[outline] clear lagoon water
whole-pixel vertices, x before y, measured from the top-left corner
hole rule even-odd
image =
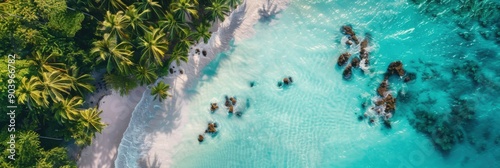
[[[478,23],[472,21],[459,28],[456,21],[463,16],[452,16],[451,8],[418,6],[408,1],[350,1],[346,0],[336,1],[295,0],[271,22],[259,22],[255,27],[256,35],[233,46],[230,50],[220,54],[203,71],[203,75],[195,86],[187,89],[190,101],[183,105],[182,111],[188,113],[186,121],[178,130],[180,135],[173,148],[158,154],[171,155],[171,161],[158,160],[156,165],[176,167],[495,167],[500,165],[500,120],[498,116],[500,109],[500,75],[499,37],[494,35],[496,28],[485,28]],[[171,142],[152,142],[143,135],[162,130],[172,124],[148,124],[150,114],[161,112],[146,94],[136,109],[130,125],[146,125],[126,132],[119,149],[117,167],[137,167],[138,159],[145,154],[137,145],[155,143],[175,143]],[[368,119],[358,120],[370,107],[363,108],[364,101],[370,105],[389,63],[402,60],[405,70],[418,74],[416,80],[406,83],[396,78],[390,78],[390,90],[397,98],[396,110],[392,119],[392,128],[386,128],[382,122],[370,123]],[[369,73],[354,68],[352,80],[342,80],[343,67],[336,66],[337,56],[346,51],[356,56],[360,47],[348,47],[342,43],[346,38],[340,31],[341,25],[350,24],[361,40],[368,32],[371,36]],[[417,111],[438,115],[440,120],[449,121],[454,131],[464,135],[452,145],[450,151],[444,152],[432,140],[440,137],[429,135],[417,130],[413,123]],[[465,100],[474,114],[470,121],[450,122],[454,116],[450,113],[458,100]],[[238,101],[235,108],[244,114],[240,117],[230,114],[224,106],[225,95],[236,97]],[[205,134],[205,142],[199,143],[196,137],[204,132],[209,122],[217,122],[219,126],[217,135]],[[276,85],[285,76],[292,76],[294,84],[281,88]],[[218,102],[220,109],[211,114],[209,107],[211,102]],[[487,39],[480,34],[484,31],[492,33]],[[464,33],[472,37],[463,38]]]

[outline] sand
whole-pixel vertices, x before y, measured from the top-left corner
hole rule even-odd
[[[139,160],[131,162],[148,167],[154,166],[163,167],[168,167],[171,163],[170,155],[159,155],[162,151],[170,149],[176,145],[175,140],[179,138],[180,134],[178,130],[187,120],[185,113],[183,115],[181,108],[189,101],[185,92],[186,89],[194,86],[200,77],[201,71],[208,63],[215,58],[218,53],[228,50],[232,41],[236,44],[242,40],[251,37],[254,33],[253,26],[262,18],[258,11],[264,7],[279,11],[284,9],[290,0],[276,0],[268,4],[268,0],[247,0],[231,13],[231,15],[223,22],[215,25],[211,28],[218,31],[213,32],[212,36],[207,44],[201,43],[194,45],[189,53],[189,59],[188,63],[182,63],[178,67],[174,62],[171,67],[175,72],[167,77],[160,78],[157,82],[162,81],[171,85],[171,90],[169,91],[173,97],[161,102],[155,101],[148,99],[142,101],[152,101],[147,103],[152,110],[160,110],[149,122],[149,126],[153,127],[158,124],[167,125],[164,130],[152,133],[144,129],[144,134],[149,134],[150,136],[143,137],[148,141],[157,142],[173,142],[171,143],[154,143],[146,145],[140,144],[141,149],[146,149],[146,155]],[[134,90],[128,95],[122,97],[114,91],[111,95],[105,96],[100,102],[100,109],[104,111],[101,115],[102,120],[108,125],[101,134],[97,134],[91,145],[83,149],[78,163],[78,167],[97,167],[102,168],[115,167],[115,159],[117,158],[118,148],[122,140],[132,143],[135,138],[129,137],[123,137],[126,131],[143,130],[144,124],[133,122],[129,123],[132,116],[139,116],[144,114],[132,114],[138,103],[142,98],[143,94],[148,97],[151,91],[143,86]],[[128,163],[119,163],[119,167],[123,165],[135,167],[137,165],[128,165]],[[203,55],[201,51],[206,51],[206,55]],[[162,165],[156,165],[159,161]],[[197,48],[200,52],[196,53]],[[131,148],[139,148],[135,146]]]

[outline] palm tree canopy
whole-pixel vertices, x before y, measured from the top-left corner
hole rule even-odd
[[[123,10],[126,5],[121,1],[123,0],[101,0],[100,3],[99,8],[101,9],[105,9],[109,11],[109,10],[113,11],[118,10]]]
[[[83,101],[81,97],[76,96],[71,98],[68,98],[64,99],[54,106],[53,109],[55,112],[55,116],[56,120],[60,123],[66,123],[66,121],[74,121],[77,119],[79,112],[78,108],[83,104]]]
[[[198,14],[196,8],[196,7],[192,1],[190,0],[176,0],[176,1],[171,3],[170,8],[171,6],[171,11],[175,13],[178,18],[182,18],[180,19],[185,22],[186,20],[186,16],[188,16],[188,18],[195,17],[193,18],[198,18]]]
[[[210,12],[210,15],[213,20],[219,19],[220,21],[224,21],[226,14],[227,16],[230,10],[229,6],[225,3],[225,0],[211,0],[211,5],[207,7],[206,6],[206,10]]]
[[[142,0],[141,2],[137,2],[138,9],[141,11],[145,11],[148,10],[152,12],[146,14],[147,19],[158,18],[163,15],[163,11],[161,10],[162,6],[157,2],[156,2],[153,0]]]
[[[32,64],[37,67],[37,71],[38,70],[41,72],[61,71],[65,71],[65,64],[63,63],[55,63],[55,58],[61,56],[59,53],[53,52],[51,54],[47,55],[44,54],[40,51],[35,51],[37,52],[33,52],[33,60]]]
[[[137,66],[135,72],[134,70],[134,74],[137,80],[139,81],[140,85],[146,84],[150,84],[154,82],[158,77],[153,68],[142,66]]]
[[[68,75],[69,79],[71,82],[71,87],[72,89],[77,91],[83,96],[84,91],[92,92],[95,89],[93,85],[91,84],[89,84],[95,80],[89,75],[91,74],[80,74],[79,72],[79,68],[78,68],[75,66],[71,66],[69,70],[68,71]]]
[[[41,82],[40,87],[41,85],[42,96],[45,100],[45,101],[52,98],[53,102],[59,102],[63,100],[63,94],[69,94],[69,91],[71,87],[71,82],[66,74],[63,73],[59,71],[53,71],[51,72],[44,72],[40,74],[41,78]]]
[[[170,90],[170,85],[168,84],[166,84],[162,81],[160,81],[156,86],[151,89],[151,95],[154,95],[154,100],[159,99],[160,102],[165,99],[170,95],[168,92],[169,88]]]
[[[209,31],[209,26],[205,24],[202,24],[197,27],[195,32],[192,35],[192,36],[195,40],[196,41],[200,41],[198,40],[203,39],[203,42],[206,44],[210,38],[211,37],[211,33]]]
[[[142,32],[148,30],[147,26],[143,23],[146,21],[147,15],[150,11],[149,9],[144,10],[139,13],[139,10],[134,7],[136,6],[132,5],[126,8],[128,9],[125,11],[125,15],[129,18],[130,22],[130,26],[134,32],[138,35]]]
[[[95,108],[91,108],[83,110],[80,111],[80,116],[79,123],[81,123],[88,131],[88,132],[93,134],[96,132],[97,132],[101,133],[105,126],[107,125],[100,121],[102,120],[101,119],[100,115],[102,112],[102,110],[98,110],[97,107],[93,107]]]
[[[102,23],[102,30],[106,33],[108,33],[112,36],[116,36],[120,39],[128,39],[129,37],[126,32],[126,28],[130,25],[130,18],[121,11],[119,11],[115,14],[111,14],[111,12],[107,11],[105,17],[104,15],[104,20]]]
[[[187,24],[179,18],[175,17],[170,13],[167,12],[164,16],[165,17],[161,20],[159,22],[160,27],[163,32],[167,32],[169,40],[172,40],[177,36],[181,34],[187,34],[187,32],[189,28]]]
[[[176,45],[173,52],[170,56],[170,57],[168,61],[168,65],[172,65],[170,64],[175,61],[177,65],[180,65],[180,61],[188,62],[188,53],[186,48],[184,48],[180,45]]]
[[[17,95],[18,103],[25,104],[27,104],[30,109],[32,107],[31,106],[34,102],[34,105],[41,106],[47,106],[48,102],[46,103],[43,99],[40,88],[41,88],[41,82],[39,78],[38,77],[34,77],[28,78],[24,77],[21,81],[20,87],[18,89],[16,93]]]
[[[160,31],[160,29],[155,29],[151,32],[146,32],[145,36],[141,40],[140,47],[144,49],[142,50],[143,54],[141,57],[141,62],[145,62],[150,65],[163,65],[162,61],[168,49],[168,43],[165,39],[165,34]]]
[[[126,73],[129,67],[134,63],[129,59],[133,53],[130,49],[132,45],[128,42],[124,41],[117,45],[116,40],[112,39],[109,34],[104,34],[103,40],[97,41],[93,43],[94,46],[90,53],[99,55],[97,62],[107,61],[107,70],[110,74],[115,67],[122,73]]]

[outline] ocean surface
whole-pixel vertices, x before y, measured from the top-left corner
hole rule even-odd
[[[203,70],[203,74],[195,86],[185,89],[190,99],[180,108],[187,117],[178,129],[180,135],[176,142],[150,140],[145,134],[164,130],[173,124],[150,124],[148,116],[162,112],[160,105],[153,103],[150,96],[146,94],[137,107],[131,122],[143,126],[127,130],[120,146],[116,167],[335,167],[495,167],[500,165],[500,75],[500,36],[498,15],[498,8],[490,14],[478,7],[457,12],[458,2],[444,1],[446,5],[426,4],[417,5],[411,1],[345,0],[292,0],[289,6],[274,18],[261,20],[255,27],[256,35],[232,46],[230,50],[222,53]],[[391,128],[387,128],[380,119],[370,120],[361,116],[373,106],[379,84],[383,81],[388,65],[395,61],[402,61],[405,70],[416,74],[416,79],[407,83],[397,77],[390,77],[389,90],[396,99],[396,109],[391,119]],[[347,37],[340,32],[342,25],[351,25],[361,42],[368,34],[372,37],[368,47],[370,62],[368,69],[353,68],[352,78],[346,81],[341,77],[344,66],[337,66],[337,59],[342,52],[350,52],[353,58],[359,55],[359,46],[348,47],[345,43]],[[142,144],[176,144],[157,155],[171,155],[171,160],[156,160],[143,165],[139,159],[146,153]],[[237,98],[235,110],[243,115],[229,114],[224,104],[226,94]],[[217,122],[217,134],[204,134],[205,138],[201,144],[197,139],[199,134],[203,134],[209,122]],[[278,82],[288,76],[293,77],[293,84],[278,88]],[[210,113],[210,102],[219,104],[219,110]],[[438,116],[432,121],[428,121],[423,114]],[[428,127],[416,126],[419,121]]]

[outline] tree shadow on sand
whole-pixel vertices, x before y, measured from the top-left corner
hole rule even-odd
[[[161,164],[158,159],[157,155],[155,155],[153,159],[152,159],[148,157],[146,159],[146,157],[141,159],[140,161],[139,159],[139,167],[144,168],[160,168],[161,166]]]
[[[259,20],[259,21],[264,23],[268,23],[275,19],[277,14],[278,14],[282,11],[278,11],[277,8],[278,6],[275,4],[272,3],[275,1],[268,0],[267,4],[263,4],[261,9],[259,9],[259,14],[261,17]]]

